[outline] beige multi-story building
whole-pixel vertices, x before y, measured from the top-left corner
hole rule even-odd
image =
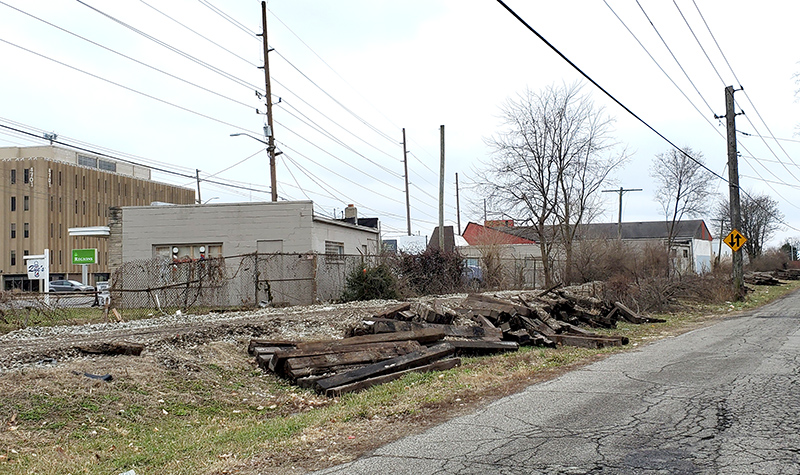
[[[195,201],[194,190],[152,181],[150,168],[85,152],[54,146],[32,147],[0,147],[0,193],[3,197],[0,228],[7,238],[1,239],[0,268],[3,289],[38,290],[38,281],[28,281],[23,257],[27,255],[41,255],[46,248],[50,251],[50,280],[81,277],[81,265],[72,265],[72,250],[97,248],[98,252],[98,264],[89,266],[90,284],[108,279],[108,243],[105,237],[69,236],[70,228],[108,225],[109,207],[149,205],[155,201],[179,204],[189,204]]]

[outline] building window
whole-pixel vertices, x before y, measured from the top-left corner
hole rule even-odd
[[[23,237],[25,238],[29,238],[30,231],[29,230],[29,223],[24,223],[23,230]]]
[[[16,237],[16,223],[11,223],[10,225],[10,229],[11,239],[17,238]]]
[[[30,207],[30,197],[28,196],[24,196],[23,201],[23,207],[24,211],[29,211]]]
[[[12,196],[10,199],[10,210],[13,211],[11,212],[16,211],[16,197]]]
[[[97,164],[98,160],[95,158],[83,155],[78,155],[78,164],[84,166],[93,168],[97,168]]]
[[[684,249],[683,252],[683,256],[684,258],[688,258],[689,256],[688,250]]]
[[[23,252],[23,256],[28,256],[29,254],[29,250],[24,250]]]
[[[86,215],[86,202],[84,201],[82,201],[82,214],[85,215]]]
[[[59,202],[58,200],[59,205],[58,210],[60,214],[63,210],[63,201],[62,197],[59,197]]]
[[[16,264],[16,252],[15,250],[11,250],[10,253],[10,264],[13,266],[17,265]]]
[[[78,214],[78,200],[75,200],[75,214]]]
[[[50,237],[53,238],[54,236],[54,223],[50,223]]]
[[[30,170],[29,168],[25,168],[23,171],[23,182],[26,184],[30,182]]]
[[[62,184],[62,173],[60,170],[58,173],[58,185],[61,186]]]
[[[86,189],[86,175],[82,176],[82,189]]]
[[[11,169],[10,172],[11,185],[16,183],[16,169]]]
[[[99,160],[99,169],[112,172],[116,172],[116,163],[114,162],[107,161],[103,160]]]
[[[344,243],[341,242],[325,241],[325,247],[326,261],[340,261],[344,259]]]

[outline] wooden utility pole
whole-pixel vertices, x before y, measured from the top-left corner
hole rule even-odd
[[[405,128],[402,129],[403,141],[403,159],[404,167],[405,187],[406,201],[407,223],[407,235],[410,236],[412,235],[411,225],[410,208],[409,178],[408,176],[407,149]]]
[[[459,188],[458,173],[455,173],[455,190],[457,218],[457,235],[461,235],[460,212]]]
[[[197,204],[202,204],[201,196],[200,191],[200,184],[199,169],[196,169],[197,192]]]
[[[265,133],[267,140],[267,151],[269,156],[270,166],[270,175],[271,201],[275,202],[278,201],[276,172],[274,134],[270,77],[268,55],[269,52],[267,30],[266,1],[261,1],[262,13],[262,23],[263,31],[262,35],[264,60],[265,84],[267,116],[267,126]]]
[[[725,115],[727,131],[727,145],[729,180],[730,221],[732,230],[738,230],[740,226],[740,197],[737,150],[735,120],[734,100],[733,95],[735,91],[732,86],[727,86],[725,90],[726,115]],[[743,284],[743,260],[741,247],[732,254],[733,269],[732,274],[734,295],[738,298],[742,296]]]
[[[642,189],[625,189],[622,187],[620,187],[619,190],[614,189],[612,190],[602,190],[602,192],[610,192],[619,193],[619,202],[618,225],[618,238],[621,239],[622,233],[622,212],[623,208],[622,203],[623,195],[625,192],[636,191],[642,191]]]
[[[440,178],[439,201],[439,244],[440,250],[444,251],[444,195],[445,173],[445,126],[440,124]]]

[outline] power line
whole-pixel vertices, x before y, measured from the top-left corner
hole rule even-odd
[[[125,22],[90,5],[81,0],[75,0],[79,3],[118,24],[141,36],[195,63],[220,75],[250,90],[259,90],[259,87],[245,81],[225,71],[195,57],[159,39],[140,30]]]
[[[1,4],[68,34],[122,57],[138,64],[182,82],[212,94],[248,108],[253,108],[250,104],[245,103],[222,94],[175,75],[132,57],[82,36],[29,13],[12,6],[0,0]]]
[[[56,143],[68,147],[78,150],[87,152],[96,155],[112,159],[119,162],[127,163],[148,168],[152,170],[171,175],[178,176],[185,178],[197,178],[192,175],[154,167],[141,164],[128,160],[117,157],[98,151],[68,143],[57,139],[47,139],[48,142]],[[204,180],[204,181],[222,186],[239,189],[258,192],[269,192],[263,190],[250,187],[239,186],[212,180]],[[44,138],[36,136],[35,134],[2,124],[0,124],[0,128],[11,130],[21,134],[37,138],[41,140],[45,140]]]
[[[116,86],[162,103],[207,119],[241,130],[247,130],[247,129],[202,113],[193,110],[159,98],[108,79],[68,64],[8,41],[4,39],[0,38],[0,42],[4,43],[40,57],[51,61],[63,66]]]
[[[139,0],[144,4],[157,12],[191,32],[200,37],[204,39],[212,44],[236,57],[254,67],[259,67],[259,64],[254,63],[249,60],[214,41],[167,14],[153,6],[143,0]]]
[[[598,83],[562,53],[531,26],[512,9],[501,0],[497,0],[499,4],[503,7],[522,24],[549,47],[553,51],[581,75],[629,114],[662,139],[681,153],[714,176],[722,180],[727,183],[726,179],[709,168],[704,164],[688,154],[639,116],[626,106]]]
[[[672,57],[689,82],[695,90],[700,98],[704,102],[713,115],[713,109],[703,96],[671,49],[646,12],[639,1],[640,0],[636,0],[636,2],[642,12]]]
[[[249,28],[206,0],[199,0],[200,3],[205,6],[218,15],[230,23],[234,26],[246,33],[250,36],[258,40],[258,33],[250,29]]]

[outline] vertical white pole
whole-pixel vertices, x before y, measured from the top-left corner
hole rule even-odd
[[[45,293],[45,304],[48,305],[50,304],[49,293],[50,288],[49,287],[49,249],[45,248],[43,253],[45,262],[47,265],[47,269],[43,276],[43,281],[44,279],[43,285],[39,288],[43,288]]]

